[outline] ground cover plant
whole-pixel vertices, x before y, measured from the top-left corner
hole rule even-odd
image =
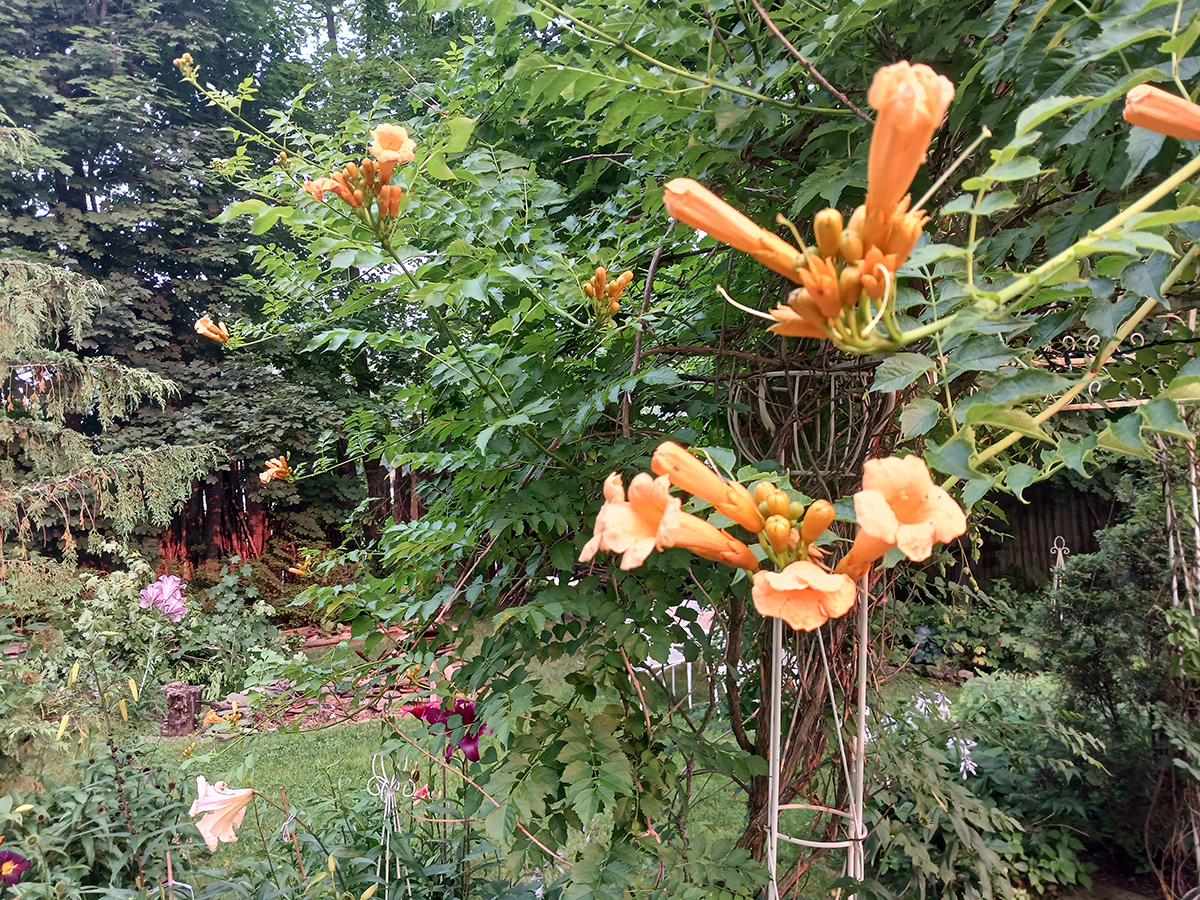
[[[1103,845],[1176,897],[1196,880],[1195,596],[1194,323],[1200,111],[1193,101],[1200,16],[1182,4],[871,3],[606,5],[481,2],[457,5],[332,4],[318,16],[324,44],[269,5],[238,4],[188,33],[183,9],[81,8],[75,36],[34,39],[52,16],[37,3],[6,32],[19,60],[2,77],[30,85],[52,65],[72,78],[15,100],[3,145],[14,170],[0,190],[11,253],[2,483],[6,641],[3,700],[14,771],[67,742],[87,765],[22,784],[3,809],[2,873],[19,895],[157,894],[390,896],[735,897],[839,888],[855,895],[973,897],[1052,892],[1086,882]],[[205,723],[253,741],[267,687],[384,712],[369,779],[288,796],[197,746],[149,771],[127,746],[126,720],[149,714],[171,678],[244,691]],[[1052,595],[1009,597],[971,575],[979,529],[1004,530],[993,499],[1069,473],[1084,479],[1131,458],[1156,463],[1096,559],[1076,559]],[[292,656],[269,623],[261,592],[292,596],[296,606],[350,624],[353,650],[327,658]],[[880,683],[935,651],[980,677],[955,697],[932,683],[890,697]],[[945,646],[930,626],[913,641],[891,607],[898,596],[944,611]],[[124,332],[139,334],[138,355],[183,388],[98,356]],[[95,316],[99,293],[75,272],[94,274],[115,307],[151,310],[135,327]],[[118,137],[64,126],[100,109],[124,110]],[[205,440],[192,456],[143,449],[169,429]],[[184,265],[166,245],[191,233],[206,248]],[[269,549],[271,572],[221,557]],[[136,34],[136,52],[112,56],[108,33]],[[1114,759],[1138,773],[1113,794]],[[209,866],[208,851],[235,841],[240,853]],[[160,187],[171,165],[184,202]]]

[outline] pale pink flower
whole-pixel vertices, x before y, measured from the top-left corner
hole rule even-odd
[[[254,796],[254,789],[231,789],[223,780],[210,785],[203,776],[197,776],[198,795],[188,814],[192,816],[204,813],[197,826],[209,850],[215,852],[220,842],[237,842],[235,830],[241,825],[248,805]]]

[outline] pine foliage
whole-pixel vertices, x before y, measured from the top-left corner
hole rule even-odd
[[[221,451],[212,445],[166,446],[105,451],[100,433],[147,402],[162,405],[179,392],[171,382],[151,372],[104,357],[82,357],[65,345],[84,346],[92,319],[103,299],[101,287],[90,279],[51,265],[14,260],[0,261],[0,495],[0,581],[9,600],[61,595],[67,588],[77,555],[75,536],[82,533],[93,539],[109,534],[127,538],[141,522],[166,527],[179,503],[189,495],[192,484],[221,458]]]

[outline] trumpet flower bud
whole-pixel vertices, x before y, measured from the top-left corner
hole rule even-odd
[[[827,208],[817,212],[813,219],[813,225],[814,235],[817,247],[822,256],[833,257],[838,251],[843,230],[843,219],[841,213],[833,208]]]
[[[839,243],[838,253],[846,263],[856,263],[863,258],[864,249],[862,237],[858,232],[847,228],[843,230]]]
[[[801,541],[806,544],[810,544],[819,538],[822,533],[826,530],[836,517],[836,513],[832,504],[825,500],[817,500],[810,506],[803,519],[800,531]]]
[[[790,522],[782,515],[772,515],[767,520],[763,529],[768,542],[775,552],[782,552],[787,548],[792,529]]]

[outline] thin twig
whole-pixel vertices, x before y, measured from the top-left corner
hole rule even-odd
[[[628,673],[639,697],[643,711],[647,728],[648,736],[653,734],[654,729],[649,716],[648,707],[640,683],[635,674],[632,666],[624,648],[620,647],[619,649]]]
[[[666,240],[670,236],[676,221],[671,219],[664,237],[658,244],[647,271],[641,308],[635,328],[635,336],[633,358],[631,368],[631,378],[637,374],[642,354],[643,321],[647,313],[652,293],[653,280]],[[631,437],[629,419],[632,390],[624,392],[621,403],[621,421],[623,436],[627,438]]]
[[[874,125],[874,121],[871,117],[856,106],[845,94],[830,83],[804,55],[800,53],[782,33],[760,4],[759,0],[752,0],[753,5],[767,26],[783,44],[786,48],[813,76],[842,102],[848,106],[855,114],[869,124]]]
[[[596,153],[583,155],[570,158],[561,161],[560,164],[564,164],[591,159],[614,159],[624,157],[630,157],[634,154],[630,152],[615,152],[613,153]]]

